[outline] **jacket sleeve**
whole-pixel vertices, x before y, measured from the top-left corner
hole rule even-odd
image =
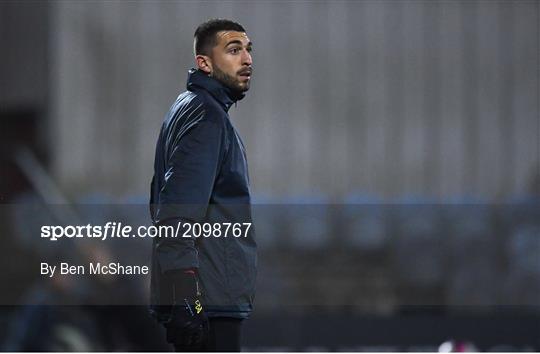
[[[206,213],[215,181],[223,154],[224,132],[224,127],[217,123],[204,118],[180,136],[173,136],[169,148],[164,184],[159,194],[159,203],[156,210],[156,224],[176,227],[178,223],[203,222]],[[155,245],[159,264],[162,272],[179,269],[198,268],[198,254],[193,238],[185,238],[181,236],[186,229],[180,227],[177,238],[160,238]]]

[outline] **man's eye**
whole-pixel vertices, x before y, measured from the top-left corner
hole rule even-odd
[[[238,48],[232,48],[230,51],[230,53],[235,54],[239,53],[240,49]]]

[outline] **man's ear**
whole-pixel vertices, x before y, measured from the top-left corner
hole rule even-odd
[[[194,58],[196,59],[197,67],[201,70],[207,74],[211,74],[213,70],[212,69],[212,63],[210,57],[203,55],[198,55]]]

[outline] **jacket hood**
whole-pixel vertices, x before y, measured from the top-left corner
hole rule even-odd
[[[187,89],[191,91],[195,88],[200,88],[208,91],[223,107],[227,112],[232,105],[233,104],[245,97],[245,93],[229,88],[214,78],[209,76],[200,70],[192,68],[188,71]]]

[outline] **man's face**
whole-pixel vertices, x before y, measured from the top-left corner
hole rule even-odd
[[[249,90],[252,71],[252,56],[251,58],[252,45],[246,33],[234,31],[221,31],[216,34],[217,43],[212,49],[211,57],[212,63],[212,69],[211,76],[215,78],[230,88],[243,92]]]

